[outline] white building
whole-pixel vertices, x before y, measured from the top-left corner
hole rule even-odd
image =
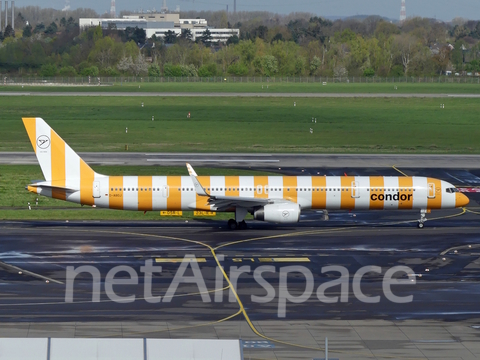
[[[95,26],[100,26],[104,29],[115,28],[119,30],[124,30],[128,27],[144,29],[146,32],[146,37],[150,38],[154,35],[162,39],[167,31],[173,31],[179,36],[183,29],[189,29],[192,34],[192,40],[194,41],[202,35],[207,28],[210,31],[213,43],[218,41],[224,43],[231,37],[235,35],[239,37],[240,33],[239,29],[220,29],[209,27],[205,19],[180,19],[178,14],[148,14],[128,15],[121,18],[83,18],[79,19],[80,32],[86,28]]]

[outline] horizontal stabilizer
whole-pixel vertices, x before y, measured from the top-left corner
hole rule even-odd
[[[25,188],[30,191],[32,190],[30,189],[46,189],[54,191],[63,191],[67,192],[72,193],[79,191],[79,190],[64,187],[54,186],[42,183],[34,183],[29,185]]]

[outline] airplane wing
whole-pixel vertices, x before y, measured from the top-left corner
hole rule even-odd
[[[245,197],[220,196],[216,195],[210,195],[200,183],[198,180],[197,175],[192,166],[187,163],[186,165],[190,175],[194,184],[195,190],[199,196],[203,196],[208,197],[207,203],[212,206],[215,210],[220,211],[224,211],[228,209],[235,208],[243,208],[248,209],[253,208],[259,206],[264,206],[268,204],[279,203],[289,203],[289,201],[282,199],[255,198]]]
[[[249,209],[258,206],[263,206],[270,203],[273,203],[274,201],[267,199],[258,199],[242,197],[215,196],[210,196],[208,200],[208,204],[213,206],[216,210],[221,211],[231,208],[235,208],[239,207]]]

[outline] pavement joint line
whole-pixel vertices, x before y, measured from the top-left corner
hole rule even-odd
[[[166,329],[158,330],[154,330],[137,332],[133,331],[129,332],[129,334],[140,335],[138,334],[143,334],[156,333],[168,331],[168,332],[188,329],[207,326],[212,326],[216,324],[219,324],[234,318],[242,313],[240,309],[234,314],[230,315],[224,318],[218,320],[200,324],[180,327],[176,328],[169,328],[168,324],[167,322],[167,327]],[[107,338],[112,337],[119,337],[116,335],[111,335],[107,336],[103,336]]]
[[[5,270],[15,270],[22,273],[22,275],[30,275],[30,276],[51,282],[63,285],[64,283],[60,281],[41,275],[21,268],[10,264],[8,264],[2,261],[0,261],[0,267],[3,267],[7,269]]]

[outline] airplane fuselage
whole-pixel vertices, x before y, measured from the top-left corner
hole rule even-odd
[[[465,205],[465,196],[453,190],[454,186],[444,181],[433,178],[417,177],[347,176],[343,177],[331,176],[199,176],[198,179],[211,196],[225,196],[258,199],[283,200],[299,204],[302,210],[313,209],[340,210],[452,209]],[[206,198],[197,194],[190,176],[106,176],[94,174],[92,177],[72,179],[60,184],[56,182],[56,186],[80,190],[74,191],[51,190],[39,183],[37,187],[29,187],[30,191],[46,196],[81,204],[113,209],[143,211],[216,210],[214,206],[208,204]]]

